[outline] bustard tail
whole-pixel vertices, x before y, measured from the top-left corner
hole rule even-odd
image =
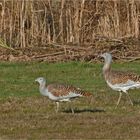
[[[90,93],[86,91],[84,91],[78,88],[76,91],[76,92],[82,96],[88,97],[93,95],[91,94],[93,93]]]

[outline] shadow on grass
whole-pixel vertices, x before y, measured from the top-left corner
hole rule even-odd
[[[103,109],[98,109],[94,108],[96,109],[85,109],[77,110],[79,109],[74,109],[74,113],[78,113],[89,112],[93,113],[100,112],[105,112],[105,110]],[[62,111],[65,113],[72,113],[71,109],[67,109],[67,110]]]

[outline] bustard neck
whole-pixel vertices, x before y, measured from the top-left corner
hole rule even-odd
[[[46,81],[45,81],[41,83],[39,87],[39,90],[41,94],[45,96],[49,96],[48,90],[46,85]]]
[[[44,89],[46,86],[46,81],[44,81],[41,83],[40,84],[39,88],[42,89]]]
[[[112,59],[107,59],[106,57],[105,62],[103,68],[103,72],[104,74],[108,73],[111,69],[111,63]]]

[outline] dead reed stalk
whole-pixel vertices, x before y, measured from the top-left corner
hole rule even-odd
[[[70,43],[75,44],[81,44],[92,43],[96,39],[101,37],[112,38],[120,38],[128,36],[140,39],[140,1],[136,0],[112,0],[108,1],[100,0],[56,0],[46,0],[38,1],[14,0],[8,1],[4,0],[0,0],[0,38],[9,46],[15,48],[23,48],[31,46],[45,46],[48,44],[55,43],[66,44]]]

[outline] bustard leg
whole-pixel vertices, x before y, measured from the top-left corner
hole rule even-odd
[[[133,103],[127,91],[125,92],[127,96],[130,101],[130,102],[133,107]]]
[[[74,114],[74,110],[72,106],[72,101],[69,101],[70,107],[72,114]]]
[[[56,113],[58,113],[59,107],[59,102],[56,102]]]
[[[116,109],[118,105],[119,105],[121,97],[122,97],[122,92],[120,90],[120,94],[117,102]]]

